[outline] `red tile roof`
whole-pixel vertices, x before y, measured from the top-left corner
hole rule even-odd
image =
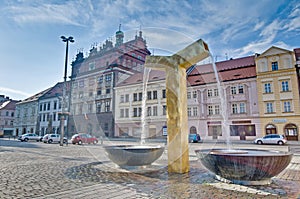
[[[143,82],[143,73],[135,73],[125,80],[117,85],[118,86],[123,86],[128,85],[139,84]],[[155,70],[151,70],[149,76],[149,78],[148,82],[163,80],[165,80],[165,72],[163,71]]]
[[[256,72],[255,61],[254,56],[248,56],[250,57],[246,57],[235,59],[219,62],[216,63],[216,67],[218,72],[218,76],[220,81],[230,81],[247,78],[256,77]],[[203,65],[197,65],[194,69],[189,75],[187,80],[189,85],[193,86],[206,84],[210,83],[214,83],[216,82],[216,78],[214,72],[212,64],[207,64]]]

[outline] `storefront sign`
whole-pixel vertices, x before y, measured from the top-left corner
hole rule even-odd
[[[276,123],[286,123],[288,121],[284,118],[282,119],[273,119],[273,122]]]

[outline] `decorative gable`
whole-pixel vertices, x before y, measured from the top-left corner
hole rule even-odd
[[[293,52],[291,51],[277,47],[273,46],[271,47],[264,52],[260,55],[258,56],[261,57],[270,56],[282,54],[291,53]]]

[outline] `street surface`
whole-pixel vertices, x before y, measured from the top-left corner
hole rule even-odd
[[[250,148],[273,149],[293,152],[294,154],[292,161],[287,169],[274,178],[272,185],[258,186],[246,186],[222,183],[216,180],[213,174],[207,171],[198,160],[194,152],[195,149],[214,148],[221,148],[226,146],[221,143],[190,143],[190,172],[186,174],[168,174],[167,169],[167,148],[161,158],[155,162],[151,168],[140,170],[132,170],[130,171],[118,168],[105,155],[104,150],[101,144],[80,146],[71,144],[62,146],[58,144],[47,144],[39,142],[21,142],[16,140],[0,139],[0,198],[50,198],[112,198],[116,199],[131,198],[185,198],[221,198],[289,198],[287,199],[300,198],[300,145],[298,141],[285,146],[277,146],[255,145],[249,142],[242,142],[233,143],[234,148]],[[104,141],[104,145],[131,144],[135,143],[116,139],[112,141]],[[158,145],[166,143],[160,142],[152,142],[148,144]]]

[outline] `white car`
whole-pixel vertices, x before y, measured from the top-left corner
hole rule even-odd
[[[43,142],[45,143],[49,143],[49,144],[54,142],[59,143],[60,141],[60,134],[46,134],[42,139]],[[63,143],[67,143],[68,141],[66,137],[65,138],[64,136]]]
[[[274,144],[283,145],[287,143],[287,140],[285,136],[284,135],[274,134],[269,134],[265,136],[264,137],[255,139],[254,142],[254,143],[259,144]]]
[[[34,140],[38,142],[38,140],[39,142],[41,137],[38,135],[34,133],[26,133],[28,134],[24,134],[20,136],[19,136],[18,140],[22,141],[21,142],[25,141],[26,142],[30,140]]]

